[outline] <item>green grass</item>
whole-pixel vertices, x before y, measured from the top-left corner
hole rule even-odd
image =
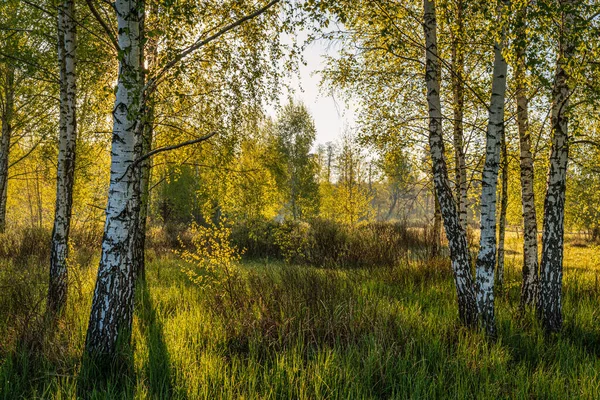
[[[188,281],[179,261],[170,256],[149,262],[147,282],[138,288],[131,346],[125,350],[109,381],[90,390],[90,398],[207,398],[345,399],[430,398],[527,398],[554,399],[600,397],[600,329],[598,325],[598,284],[595,260],[596,248],[571,247],[567,251],[565,285],[565,324],[563,334],[545,338],[531,314],[517,319],[521,256],[517,252],[507,255],[507,281],[497,305],[499,340],[490,343],[481,333],[465,330],[458,325],[455,295],[447,260],[409,261],[397,267],[354,270],[329,270],[245,261],[230,289],[222,287],[199,288]],[[96,268],[82,268],[72,285],[68,312],[56,330],[33,318],[17,325],[24,316],[35,313],[16,304],[18,296],[6,300],[0,292],[0,309],[7,311],[0,318],[0,337],[8,338],[0,345],[0,399],[36,398],[75,399],[78,386],[91,375],[80,364]],[[30,287],[22,279],[20,292],[35,291],[30,301],[43,297],[44,286],[32,284],[45,279],[45,272],[26,274]],[[30,335],[19,334],[18,326],[31,330]]]

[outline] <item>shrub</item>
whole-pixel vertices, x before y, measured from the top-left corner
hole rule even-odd
[[[241,252],[231,241],[231,228],[227,226],[226,221],[221,221],[218,225],[211,222],[204,226],[193,223],[189,230],[190,244],[186,244],[180,239],[182,250],[175,251],[187,264],[182,266],[182,270],[194,284],[204,287],[216,286],[229,294],[231,301],[234,301],[233,290],[233,281],[237,275],[236,263],[241,259]]]
[[[427,253],[431,247],[427,232],[420,229],[409,229],[404,224],[383,222],[363,223],[353,226],[329,220],[315,219],[309,222],[301,221],[286,221],[282,223],[273,222],[249,225],[241,225],[236,228],[235,243],[249,243],[253,251],[247,253],[249,258],[266,256],[283,260],[290,264],[308,265],[331,268],[340,267],[351,268],[360,267],[393,266],[398,264],[400,258],[409,251]],[[257,250],[261,248],[268,250],[261,252]]]
[[[287,221],[279,225],[275,231],[274,238],[275,243],[278,247],[284,260],[288,263],[293,264],[311,264],[314,246],[314,239],[311,225],[305,222]]]
[[[45,260],[49,260],[50,254],[50,242],[51,238],[50,231],[44,228],[32,227],[28,227],[23,229],[10,231],[0,235],[0,258],[13,259],[16,265],[26,265],[30,259],[34,259],[38,261]]]
[[[280,224],[274,221],[260,219],[236,224],[232,228],[232,233],[231,238],[233,243],[239,248],[245,249],[244,255],[249,258],[269,258],[278,259],[282,258],[280,249],[275,242],[275,231],[279,228]]]

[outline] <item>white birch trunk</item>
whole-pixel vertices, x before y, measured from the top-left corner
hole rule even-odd
[[[528,116],[528,105],[525,56],[525,44],[520,44],[517,49],[516,72],[515,71],[516,87],[517,118],[520,146],[520,173],[522,202],[523,228],[524,232],[522,282],[520,305],[521,311],[527,306],[534,306],[536,297],[538,277],[538,255],[537,222],[534,188],[534,170]],[[526,42],[525,31],[526,10],[522,10],[520,17],[519,37]]]
[[[507,64],[502,54],[502,43],[504,39],[504,33],[500,43],[495,44],[492,90],[489,112],[489,118],[486,139],[486,155],[482,178],[480,238],[480,247],[476,263],[476,273],[477,301],[482,324],[488,334],[493,336],[496,332],[494,310],[494,273],[496,257],[496,197],[500,152],[500,141],[504,127],[504,106],[506,87]]]
[[[115,7],[118,23],[118,42],[121,49],[117,92],[113,112],[113,135],[109,194],[101,257],[87,335],[86,346],[88,353],[99,355],[114,355],[119,334],[124,335],[127,342],[130,336],[133,312],[135,281],[135,272],[133,266],[133,248],[139,210],[139,177],[138,168],[133,167],[133,163],[140,153],[140,107],[142,84],[141,45],[141,21],[143,10],[143,2],[136,0],[116,0]]]
[[[430,0],[424,0],[424,31],[426,43],[426,69],[425,78],[427,86],[427,98],[429,109],[429,140],[430,152],[432,160],[435,189],[442,213],[445,230],[449,245],[454,278],[458,297],[459,315],[462,322],[468,326],[476,326],[478,314],[473,280],[470,269],[470,257],[465,233],[460,224],[459,215],[448,177],[446,161],[444,155],[444,146],[442,132],[442,118],[440,92],[439,61],[437,51],[437,28],[435,6],[434,2]]]
[[[562,326],[562,289],[564,229],[564,211],[566,184],[566,178],[568,163],[568,114],[570,89],[569,84],[569,76],[565,66],[573,56],[575,47],[571,29],[574,24],[574,15],[571,10],[563,12],[561,36],[554,85],[552,95],[551,117],[552,131],[552,146],[544,207],[543,235],[542,240],[542,256],[540,268],[538,307],[537,311],[543,327],[548,332],[559,332]],[[573,0],[562,0],[560,6],[569,7],[574,5]]]
[[[59,147],[57,171],[57,188],[54,225],[52,235],[48,300],[48,310],[53,313],[60,313],[66,304],[68,283],[68,272],[67,268],[68,246],[72,207],[76,144],[76,76],[75,72],[76,28],[74,17],[74,0],[65,0],[58,8],[58,59],[60,67],[60,106],[59,129]]]

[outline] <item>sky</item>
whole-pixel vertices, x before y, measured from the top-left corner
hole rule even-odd
[[[325,41],[318,41],[310,44],[304,51],[304,57],[306,65],[299,65],[299,74],[294,75],[290,81],[294,99],[303,101],[310,111],[314,119],[317,132],[316,144],[323,144],[330,141],[336,141],[341,135],[345,126],[353,126],[355,119],[355,112],[339,95],[335,96],[320,88],[321,75],[317,72],[324,67],[323,55],[337,55],[337,49]],[[280,95],[281,104],[285,103],[290,93],[286,91]],[[276,110],[269,108],[268,112],[271,116],[276,117]]]

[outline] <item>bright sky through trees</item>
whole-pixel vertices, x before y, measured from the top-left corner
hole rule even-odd
[[[313,116],[317,132],[317,137],[315,145],[336,141],[344,131],[345,127],[351,127],[355,125],[355,110],[352,104],[348,104],[340,95],[332,92],[327,88],[320,88],[321,76],[319,72],[326,66],[323,59],[324,55],[337,56],[339,51],[339,46],[324,40],[319,40],[308,45],[303,54],[306,65],[299,65],[299,75],[293,75],[289,82],[295,99],[301,101],[306,105]],[[285,90],[280,96],[280,101],[282,105],[286,103],[289,95]],[[275,118],[277,113],[275,107],[271,106],[267,108],[269,115]],[[300,35],[299,40],[304,40],[306,35]]]

